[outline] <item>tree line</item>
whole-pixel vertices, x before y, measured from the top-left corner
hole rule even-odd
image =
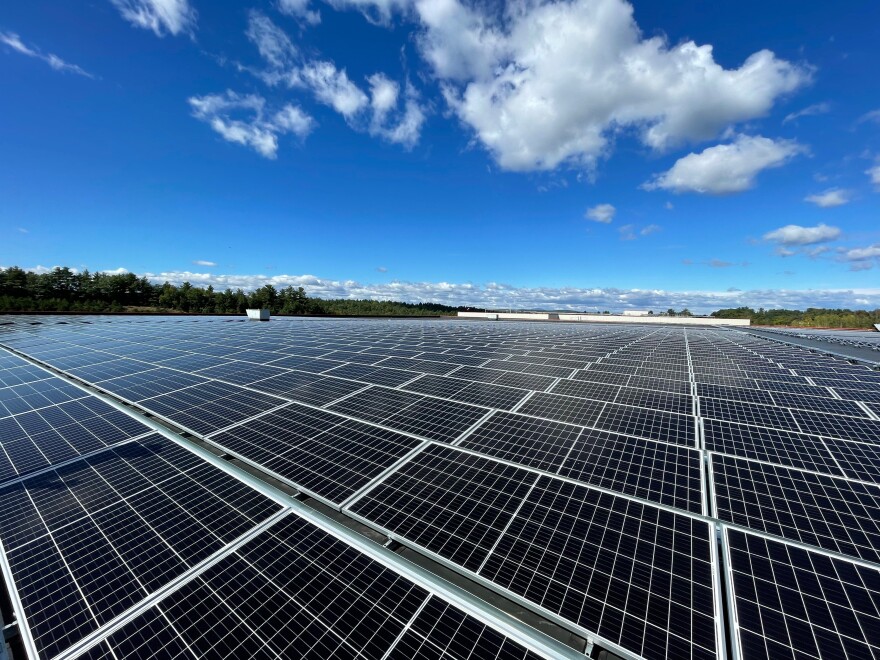
[[[843,309],[809,308],[805,310],[769,309],[760,308],[756,310],[749,307],[722,309],[712,313],[711,316],[718,318],[733,318],[750,319],[753,325],[771,325],[805,327],[840,328],[871,328],[873,324],[880,323],[880,308],[872,311]]]
[[[0,269],[0,311],[107,312],[142,311],[211,314],[243,314],[247,308],[269,308],[273,314],[286,314],[408,316],[436,316],[464,311],[487,311],[480,308],[460,306],[456,307],[430,302],[410,303],[391,301],[336,299],[321,299],[308,296],[303,288],[290,286],[278,289],[269,284],[248,293],[240,289],[215,291],[212,286],[202,287],[186,282],[178,286],[167,282],[160,285],[132,273],[114,274],[72,270],[67,267],[59,267],[45,273],[26,271],[18,267]],[[824,327],[867,328],[880,321],[880,311],[812,308],[796,310],[738,307],[715,311],[710,315],[716,318],[744,318],[757,325],[784,325],[800,327]],[[669,316],[692,316],[687,308],[677,312],[671,308],[664,313]]]
[[[269,284],[248,293],[241,289],[216,291],[211,286],[201,287],[185,282],[179,286],[166,282],[160,285],[131,273],[117,274],[78,272],[66,267],[59,267],[45,273],[36,273],[15,267],[0,270],[0,311],[107,312],[142,311],[212,314],[244,314],[247,308],[269,308],[272,314],[382,315],[415,316],[453,314],[458,311],[483,311],[467,307],[455,307],[434,303],[408,303],[395,301],[324,299],[309,297],[303,288],[290,286],[279,289]]]

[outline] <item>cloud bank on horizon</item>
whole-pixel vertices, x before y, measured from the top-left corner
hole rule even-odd
[[[414,303],[431,302],[455,306],[469,306],[496,309],[543,309],[581,311],[606,311],[618,312],[628,309],[651,309],[656,311],[687,308],[696,313],[709,313],[717,309],[737,307],[803,309],[810,307],[864,309],[880,309],[880,287],[814,290],[782,289],[764,289],[742,290],[733,287],[720,291],[704,290],[674,291],[659,289],[631,289],[600,287],[524,287],[495,282],[475,283],[393,281],[381,283],[365,283],[352,280],[332,280],[309,275],[224,274],[184,270],[180,271],[138,273],[155,283],[170,283],[180,287],[184,282],[203,287],[212,286],[215,290],[236,289],[252,291],[266,285],[278,288],[303,287],[308,296],[326,299],[351,299],[390,300]],[[880,245],[858,258],[880,259]],[[706,264],[715,269],[738,265],[715,260]],[[124,274],[131,271],[121,267],[103,272],[110,274]],[[38,266],[28,270],[39,273],[50,272],[50,267]]]

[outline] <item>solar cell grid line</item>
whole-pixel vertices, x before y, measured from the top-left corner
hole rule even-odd
[[[412,542],[434,554],[471,570],[478,568],[530,487],[539,476],[525,470],[439,445],[430,445],[357,499],[349,503],[345,509],[358,517]]]
[[[120,613],[120,609],[145,596],[145,592],[136,588],[134,580],[142,580],[148,575],[155,573],[155,561],[166,562],[163,571],[173,567],[167,556],[163,561],[161,549],[183,551],[180,547],[172,544],[166,545],[136,518],[129,518],[126,528],[116,533],[112,532],[124,511],[132,511],[121,504],[112,504],[115,486],[105,484],[102,488],[108,493],[99,500],[94,500],[95,488],[103,480],[91,471],[99,468],[106,473],[104,461],[96,458],[88,462],[80,461],[78,465],[69,465],[63,478],[64,484],[56,478],[57,486],[67,492],[72,506],[76,506],[80,513],[74,515],[78,520],[73,523],[68,523],[67,514],[45,517],[50,511],[44,507],[58,498],[57,494],[49,493],[52,499],[35,499],[36,492],[30,486],[31,482],[44,483],[45,479],[35,482],[33,478],[18,485],[27,488],[27,493],[38,507],[34,511],[45,523],[44,530],[48,527],[49,535],[32,543],[10,548],[4,544],[17,536],[8,534],[8,529],[3,529],[3,540],[5,549],[10,558],[10,576],[25,575],[25,585],[18,579],[13,578],[19,589],[28,594],[25,568],[31,564],[34,543],[38,543],[59,554],[58,559],[67,567],[82,598],[85,606],[99,622]],[[46,610],[53,618],[52,608],[45,608],[54,601],[54,594],[35,591],[30,603],[30,596],[25,596],[24,617],[39,634],[34,635],[38,641],[52,629],[48,620],[44,627],[41,619],[36,613]],[[141,546],[151,548],[146,555],[139,551],[135,537],[140,526]],[[143,451],[133,456],[137,469],[143,470],[145,464],[137,463],[146,456]],[[111,508],[117,507],[115,515],[107,515],[109,501]],[[91,482],[79,483],[82,479],[92,473]],[[150,535],[152,545],[142,546],[147,541],[146,535]],[[100,572],[94,569],[99,563],[104,567]],[[119,450],[109,449],[117,458]],[[46,581],[40,580],[35,585],[44,585]],[[81,500],[84,495],[93,498],[89,500]],[[87,557],[79,557],[87,549]],[[111,536],[116,541],[107,543]],[[157,486],[162,490],[163,486],[160,481]],[[130,554],[126,547],[135,552]],[[158,446],[154,440],[151,446]],[[251,507],[256,514],[259,510]],[[234,479],[227,474],[226,479]],[[43,629],[50,625],[49,631]],[[143,522],[150,522],[148,517]]]
[[[443,442],[453,442],[491,411],[487,408],[474,406],[454,401],[430,397],[424,398],[405,408],[401,412],[391,415],[380,421],[383,426],[414,434],[420,437]]]
[[[471,384],[470,381],[461,379],[457,377],[449,377],[433,375],[424,375],[406,384],[401,389],[420,394],[426,394],[448,398],[452,398],[457,393],[464,389]]]
[[[622,434],[686,446],[697,446],[698,440],[696,433],[696,418],[692,416],[640,408],[613,403],[608,403],[594,426],[599,429]]]
[[[872,484],[744,459],[715,454],[711,458],[710,468],[715,492],[713,515],[721,520],[846,555],[880,563],[880,488]]]
[[[54,406],[61,403],[87,397],[87,393],[71,384],[59,378],[48,379],[14,386],[0,390],[0,418],[10,417],[24,413]]]
[[[380,422],[394,414],[402,411],[425,398],[419,395],[403,391],[377,386],[370,387],[347,398],[337,404],[331,403],[326,409],[342,413],[365,421]]]
[[[551,393],[597,400],[608,401],[613,401],[620,390],[620,385],[609,383],[601,383],[592,381],[582,380],[559,379],[550,391]]]
[[[736,655],[744,660],[771,657],[818,658],[863,658],[880,657],[880,569],[769,538],[725,527],[723,549],[726,556],[726,577],[730,585],[733,608],[730,614],[733,639]]]

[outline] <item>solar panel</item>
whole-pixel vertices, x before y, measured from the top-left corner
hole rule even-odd
[[[719,640],[711,542],[715,532],[708,523],[547,477],[541,476],[480,570],[478,574],[555,614],[645,657],[717,657]]]
[[[575,426],[531,417],[519,414],[500,412],[494,414],[467,436],[458,446],[513,462],[543,470],[556,472],[569,454],[582,429]]]
[[[874,485],[780,466],[715,454],[712,459],[717,517],[723,520],[870,561],[880,561],[880,488]]]
[[[810,658],[867,658],[880,656],[880,569],[857,564],[851,561],[728,528],[725,535],[730,565],[729,569],[735,607],[734,622],[738,655],[746,660],[779,657]]]
[[[703,459],[697,450],[677,445],[629,437],[607,432],[587,429],[582,432],[558,470],[558,474],[592,485],[696,513],[704,512],[701,464]]]
[[[350,506],[352,512],[380,526],[470,570],[477,570],[510,520],[520,502],[537,478],[533,473],[439,445],[431,445]]]
[[[710,451],[836,475],[842,475],[841,469],[825,442],[818,437],[777,429],[759,428],[744,424],[705,419],[703,423],[703,433],[705,448]]]
[[[422,442],[413,437],[294,404],[211,436],[211,443],[265,468],[300,489],[339,504],[391,466]]]
[[[0,528],[0,538],[32,638],[41,657],[52,657],[146,597],[150,589],[180,574],[281,507],[253,491],[247,495],[251,503],[246,515],[213,493],[213,482],[234,479],[207,465],[192,466],[177,460],[181,449],[156,434],[21,481],[0,490],[0,502],[17,502],[15,517],[4,516]],[[179,543],[181,532],[194,527],[200,530],[197,545]],[[168,529],[179,530],[174,537],[162,533]]]

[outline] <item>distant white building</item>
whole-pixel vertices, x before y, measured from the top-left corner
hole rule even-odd
[[[621,313],[625,316],[646,316],[650,313],[646,310],[625,310]]]

